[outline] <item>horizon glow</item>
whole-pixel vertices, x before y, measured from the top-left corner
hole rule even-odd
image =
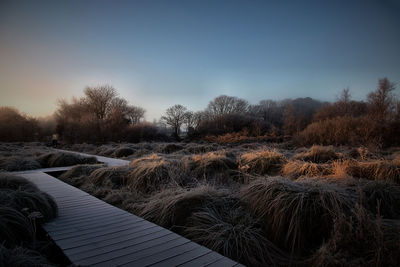
[[[367,93],[375,90],[379,78],[387,77],[392,82],[400,84],[400,6],[395,0],[375,1],[166,1],[85,1],[1,1],[0,6],[0,106],[13,106],[30,115],[37,116],[50,115],[55,111],[58,99],[82,96],[84,87],[109,84],[115,87],[121,96],[132,104],[145,108],[147,121],[159,118],[170,105],[182,104],[194,111],[203,109],[216,96],[224,94],[243,98],[254,104],[263,99],[281,100],[286,98],[309,97],[324,101],[333,101],[343,88],[349,87],[353,98],[358,100],[365,99]]]

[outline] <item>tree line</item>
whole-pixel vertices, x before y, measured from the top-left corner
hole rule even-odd
[[[269,137],[271,141],[291,140],[298,144],[305,145],[317,144],[386,146],[400,144],[400,101],[394,93],[395,85],[385,78],[379,80],[377,89],[368,94],[365,101],[351,100],[350,89],[344,89],[339,97],[333,102],[322,102],[308,97],[278,101],[270,100],[262,100],[253,105],[244,99],[232,96],[221,95],[210,101],[204,110],[192,111],[180,103],[169,107],[157,123],[149,123],[144,120],[145,109],[131,105],[117,94],[116,89],[111,86],[85,87],[83,97],[59,101],[57,109],[52,118],[45,120],[30,117],[13,108],[0,107],[0,141],[19,141],[42,140],[56,131],[64,142],[82,142],[101,143],[110,141],[133,142],[147,141],[202,140],[211,136],[222,136],[234,133],[238,136],[256,137]]]

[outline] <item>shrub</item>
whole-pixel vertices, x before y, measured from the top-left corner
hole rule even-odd
[[[293,182],[287,179],[281,178],[258,179],[244,189],[241,194],[241,199],[250,209],[255,215],[263,220],[267,232],[275,241],[296,253],[302,252],[308,253],[322,243],[323,239],[328,237],[331,231],[331,227],[333,220],[338,213],[345,209],[349,208],[350,202],[345,192],[339,188],[329,184],[312,181]]]
[[[239,165],[240,170],[246,173],[262,175],[273,173],[280,170],[283,164],[287,162],[286,158],[280,153],[275,150],[262,150],[260,151],[255,151],[243,154],[240,156]]]
[[[314,122],[308,125],[296,138],[296,143],[303,145],[315,145],[313,144],[322,145],[357,145],[380,146],[382,145],[382,140],[380,134],[379,126],[376,122],[372,121],[366,116],[358,117],[343,116],[341,117],[337,117],[321,121]]]
[[[67,166],[71,166],[79,164],[93,164],[98,163],[97,159],[94,157],[85,157],[75,154],[71,153],[57,152],[52,152],[38,157],[37,159],[40,163],[43,168],[58,167]]]
[[[332,146],[325,147],[323,146],[319,146],[313,145],[307,152],[298,154],[293,158],[298,159],[300,159],[306,161],[310,161],[316,163],[324,163],[330,161],[335,160],[339,158],[339,155],[334,151]]]
[[[269,266],[286,265],[289,263],[288,256],[274,244],[266,238],[264,233],[258,221],[242,208],[232,206],[231,201],[225,201],[218,206],[212,204],[193,213],[188,219],[188,224],[184,228],[183,235],[189,239],[248,266]]]

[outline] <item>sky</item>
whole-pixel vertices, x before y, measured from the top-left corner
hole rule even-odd
[[[44,116],[52,114],[56,109],[58,99],[69,99],[73,96],[82,96],[84,87],[106,84],[114,86],[121,96],[132,104],[146,108],[146,120],[158,119],[170,105],[183,104],[193,111],[204,109],[208,102],[218,95],[225,94],[243,98],[254,104],[263,99],[281,100],[286,98],[309,97],[325,101],[334,100],[343,88],[349,87],[353,98],[358,100],[365,99],[366,94],[375,89],[379,78],[386,77],[400,88],[400,2],[395,0],[277,1],[194,0],[170,1],[165,0],[121,1],[82,0],[58,1],[0,1],[0,106],[13,106],[32,116]]]

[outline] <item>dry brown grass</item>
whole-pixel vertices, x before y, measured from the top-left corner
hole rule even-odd
[[[371,161],[366,162],[348,161],[346,163],[346,172],[350,175],[357,178],[362,178],[372,180],[384,180],[393,182],[400,183],[400,166],[396,165],[391,161],[385,160],[381,160]]]
[[[383,220],[380,217],[376,218],[369,214],[363,207],[357,206],[349,217],[341,213],[335,220],[331,238],[322,245],[310,259],[309,264],[313,266],[327,266],[329,267],[338,266],[398,266],[400,259],[400,229],[398,224],[393,221]]]
[[[104,167],[104,165],[78,165],[73,167],[58,177],[61,180],[74,186],[79,187],[83,185],[84,183],[88,182],[88,176],[94,171],[100,168]]]
[[[400,186],[391,182],[383,181],[369,181],[363,185],[361,189],[364,194],[364,199],[363,199],[365,207],[374,214],[379,214],[385,219],[400,219]]]
[[[175,144],[173,143],[171,144],[167,144],[163,146],[162,145],[161,151],[162,153],[169,154],[179,151],[184,149],[185,147],[179,144]]]
[[[345,191],[339,188],[329,184],[313,181],[308,181],[294,182],[290,180],[282,178],[270,178],[266,179],[258,179],[242,190],[241,199],[249,208],[254,214],[263,220],[267,233],[277,242],[295,253],[303,252],[307,253],[319,246],[323,239],[329,236],[333,219],[337,214],[351,205],[350,199]]]
[[[143,193],[147,193],[158,190],[162,186],[174,182],[175,184],[179,184],[179,176],[172,176],[170,169],[176,167],[177,162],[171,162],[164,158],[155,154],[147,157],[140,158],[135,160],[130,163],[130,171],[128,180],[127,185]]]
[[[13,248],[7,248],[0,243],[0,266],[24,267],[28,266],[47,267],[54,266],[48,262],[46,258],[45,258],[36,251],[28,249],[23,247],[17,246]]]
[[[119,158],[126,157],[131,155],[135,152],[132,148],[128,147],[121,147],[119,148],[118,148],[114,151],[112,155],[115,157]]]
[[[127,184],[128,179],[130,171],[130,168],[124,166],[122,167],[105,167],[94,170],[87,179],[87,181],[96,185],[97,186],[102,186],[114,188],[119,188]]]
[[[228,157],[226,152],[222,151],[216,152],[210,152],[202,154],[193,155],[185,159],[186,169],[193,173],[193,174],[199,178],[213,179],[212,178],[222,174],[225,177],[230,178],[231,175],[235,174],[235,171],[237,171],[237,164],[234,159]],[[231,180],[227,180],[227,182]]]
[[[258,220],[241,207],[235,206],[236,201],[225,200],[218,205],[212,204],[195,212],[189,217],[187,226],[184,227],[183,235],[191,240],[200,244],[248,266],[270,266],[287,265],[290,261],[287,254],[277,247],[276,245],[266,238]]]
[[[293,158],[316,163],[323,163],[334,160],[338,159],[340,156],[334,150],[332,146],[320,146],[314,145],[306,152],[300,153],[298,154]]]
[[[40,163],[36,160],[30,157],[18,156],[6,156],[8,157],[4,157],[0,158],[0,170],[11,171],[15,171],[30,170],[37,169],[41,168],[41,167]]]
[[[81,164],[93,164],[98,163],[97,159],[94,157],[85,157],[75,154],[71,153],[57,152],[52,152],[47,154],[39,156],[37,159],[40,163],[40,164],[43,168],[58,167],[67,166],[71,166]]]
[[[152,196],[148,201],[135,209],[140,210],[139,215],[146,219],[156,223],[164,227],[171,228],[181,227],[185,225],[190,215],[208,203],[216,201],[219,199],[227,196],[227,192],[218,190],[209,186],[200,186],[190,190],[186,190],[178,188],[164,190]]]
[[[57,206],[53,199],[46,193],[39,191],[37,187],[22,177],[18,177],[7,173],[0,173],[0,239],[7,246],[14,246],[20,244],[25,241],[33,241],[35,234],[35,230],[33,222],[40,222],[49,220],[57,215]]]
[[[269,150],[265,149],[267,150],[254,151],[242,154],[239,160],[239,169],[246,173],[259,175],[272,174],[280,171],[282,167],[287,161],[283,154],[275,150]]]
[[[327,164],[320,164],[309,162],[300,161],[296,160],[297,161],[290,161],[283,166],[282,173],[283,176],[293,178],[298,178],[302,176],[311,177],[320,177],[332,174],[332,172],[331,165]]]

